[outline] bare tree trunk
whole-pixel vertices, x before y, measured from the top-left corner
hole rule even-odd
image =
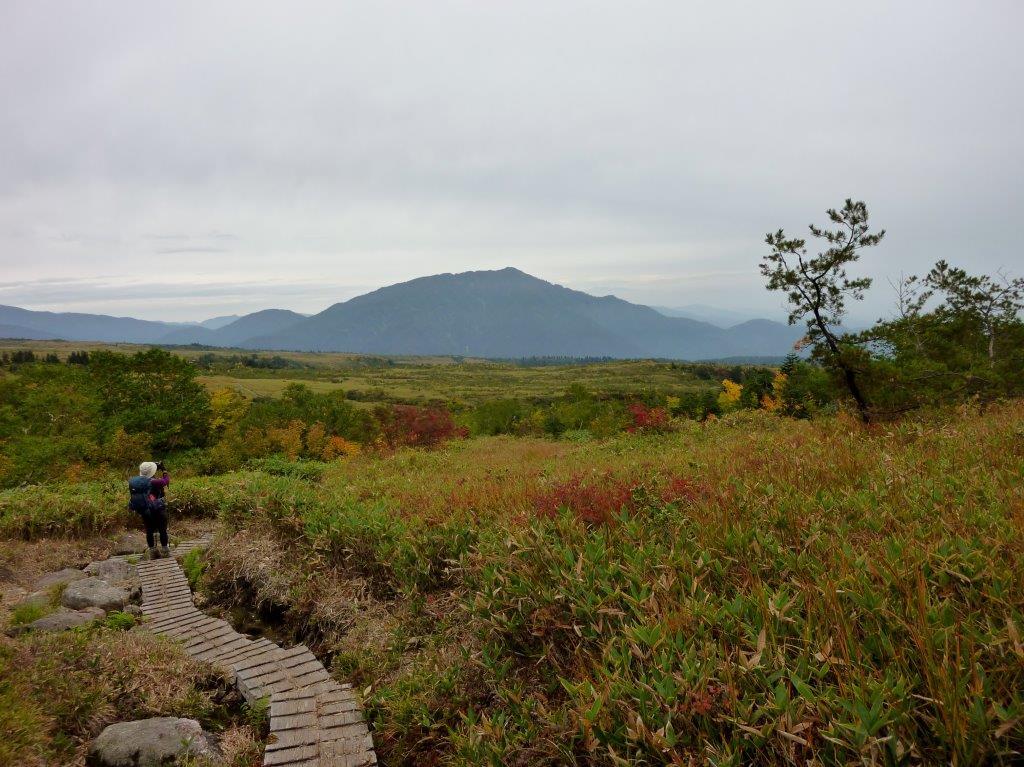
[[[862,422],[866,424],[870,424],[870,414],[867,402],[859,388],[856,378],[855,371],[840,360],[837,361],[843,371],[846,384],[851,394],[857,405]]]
[[[863,423],[867,424],[871,423],[869,406],[860,388],[857,378],[856,371],[843,360],[839,345],[816,309],[814,311],[815,320],[833,356],[835,362],[842,372],[847,389],[857,405],[859,415]]]

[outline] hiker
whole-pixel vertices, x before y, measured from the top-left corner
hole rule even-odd
[[[165,492],[169,482],[169,475],[162,462],[147,461],[140,464],[138,476],[129,480],[130,501],[128,506],[141,516],[145,525],[147,543],[151,560],[169,556],[167,525],[167,518]],[[159,532],[160,549],[156,549],[156,536]],[[163,474],[160,478],[156,477],[157,470]]]

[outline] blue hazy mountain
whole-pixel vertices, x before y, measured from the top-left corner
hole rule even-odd
[[[201,326],[190,326],[178,328],[166,334],[159,339],[160,343],[178,345],[199,344],[212,346],[231,347],[247,346],[246,342],[253,337],[275,333],[291,326],[306,317],[290,310],[268,309],[242,316],[233,321],[218,328],[212,328]]]
[[[335,305],[278,332],[251,338],[243,345],[255,348],[314,351],[344,351],[381,354],[459,355],[498,358],[557,356],[660,357],[682,359],[699,359],[749,355],[785,355],[801,335],[800,330],[766,320],[755,320],[727,329],[689,318],[668,317],[651,308],[610,296],[598,297],[543,281],[513,268],[437,275],[392,285]]]
[[[143,320],[133,318],[81,313],[60,313],[28,310],[9,306],[0,306],[0,325],[16,327],[52,338],[68,340],[87,340],[113,342],[153,343],[176,327],[176,324]]]
[[[182,345],[193,344],[263,350],[328,351],[396,355],[454,355],[496,358],[551,356],[632,358],[717,359],[732,357],[778,357],[787,354],[802,334],[801,329],[765,319],[749,320],[727,328],[689,317],[670,317],[654,309],[612,296],[595,296],[544,281],[514,268],[435,275],[388,286],[331,306],[310,317],[286,310],[270,309],[242,316],[220,327],[157,322],[100,315],[35,312],[13,307],[0,307],[0,332],[27,337]]]

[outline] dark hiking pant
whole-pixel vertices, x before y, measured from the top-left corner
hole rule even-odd
[[[141,515],[145,524],[147,545],[152,549],[155,545],[155,537],[158,532],[161,546],[168,546],[168,534],[167,530],[168,520],[166,508],[150,509]]]

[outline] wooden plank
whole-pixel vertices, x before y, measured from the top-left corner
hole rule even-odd
[[[176,611],[172,613],[155,616],[152,621],[146,624],[148,629],[159,631],[165,628],[190,625],[201,620],[206,617],[205,614],[193,607],[190,611]]]
[[[279,731],[275,730],[272,731],[276,737],[269,742],[266,747],[267,752],[290,749],[300,746],[319,743],[318,730],[316,727],[303,728],[284,730]]]
[[[253,668],[270,663],[276,663],[276,653],[279,651],[275,648],[273,649],[268,649],[259,655],[235,666],[235,671],[241,673]]]
[[[318,683],[325,682],[331,678],[329,673],[321,665],[317,668],[302,675],[296,675],[292,676],[293,684],[297,687],[305,687],[314,685]]]
[[[189,655],[195,657],[204,652],[215,650],[228,644],[234,641],[233,637],[229,635],[222,635],[212,638],[200,640],[189,645],[184,648]]]
[[[178,610],[162,615],[154,620],[150,628],[160,630],[174,628],[187,628],[191,631],[197,631],[212,620],[206,614],[193,607],[188,610]]]
[[[264,762],[265,767],[281,767],[308,760],[313,760],[317,758],[319,750],[315,745],[306,745],[288,749],[271,751],[267,751],[265,755]],[[313,765],[317,762],[311,762]]]
[[[281,700],[282,695],[272,700],[270,712],[272,724],[279,717],[286,717],[296,715],[302,713],[316,713],[316,701],[314,697],[302,698],[298,698],[290,700]]]
[[[308,661],[291,667],[287,664],[280,665],[284,669],[288,669],[288,673],[294,676],[299,677],[315,669],[322,669],[324,668],[316,658],[310,655]]]
[[[351,685],[337,683],[316,657],[302,644],[283,649],[265,638],[251,639],[237,632],[225,621],[207,616],[193,605],[191,588],[175,559],[160,559],[138,565],[143,595],[143,611],[150,619],[146,628],[178,640],[189,655],[210,662],[234,674],[236,682],[249,699],[269,696],[272,738],[265,751],[264,764],[268,767],[363,767],[376,764],[372,741]],[[175,550],[176,558],[204,544],[205,540],[181,543]]]
[[[227,668],[230,661],[243,652],[252,649],[252,642],[242,635],[239,635],[230,642],[209,650],[193,655],[197,660],[208,661],[217,665]]]
[[[363,721],[362,713],[358,709],[341,713],[322,715],[318,718],[318,726],[325,730],[362,723]]]
[[[198,641],[213,641],[220,637],[228,634],[235,635],[237,634],[230,625],[222,621],[203,630],[196,631],[190,639],[183,641],[186,648],[193,642]]]
[[[172,636],[181,631],[190,628],[192,624],[201,622],[203,613],[183,613],[161,621],[159,625],[151,625],[147,628],[154,632]]]
[[[272,723],[271,732],[277,732],[300,728],[316,728],[319,720],[315,711],[299,711],[288,715],[283,715],[279,714],[272,716]]]

